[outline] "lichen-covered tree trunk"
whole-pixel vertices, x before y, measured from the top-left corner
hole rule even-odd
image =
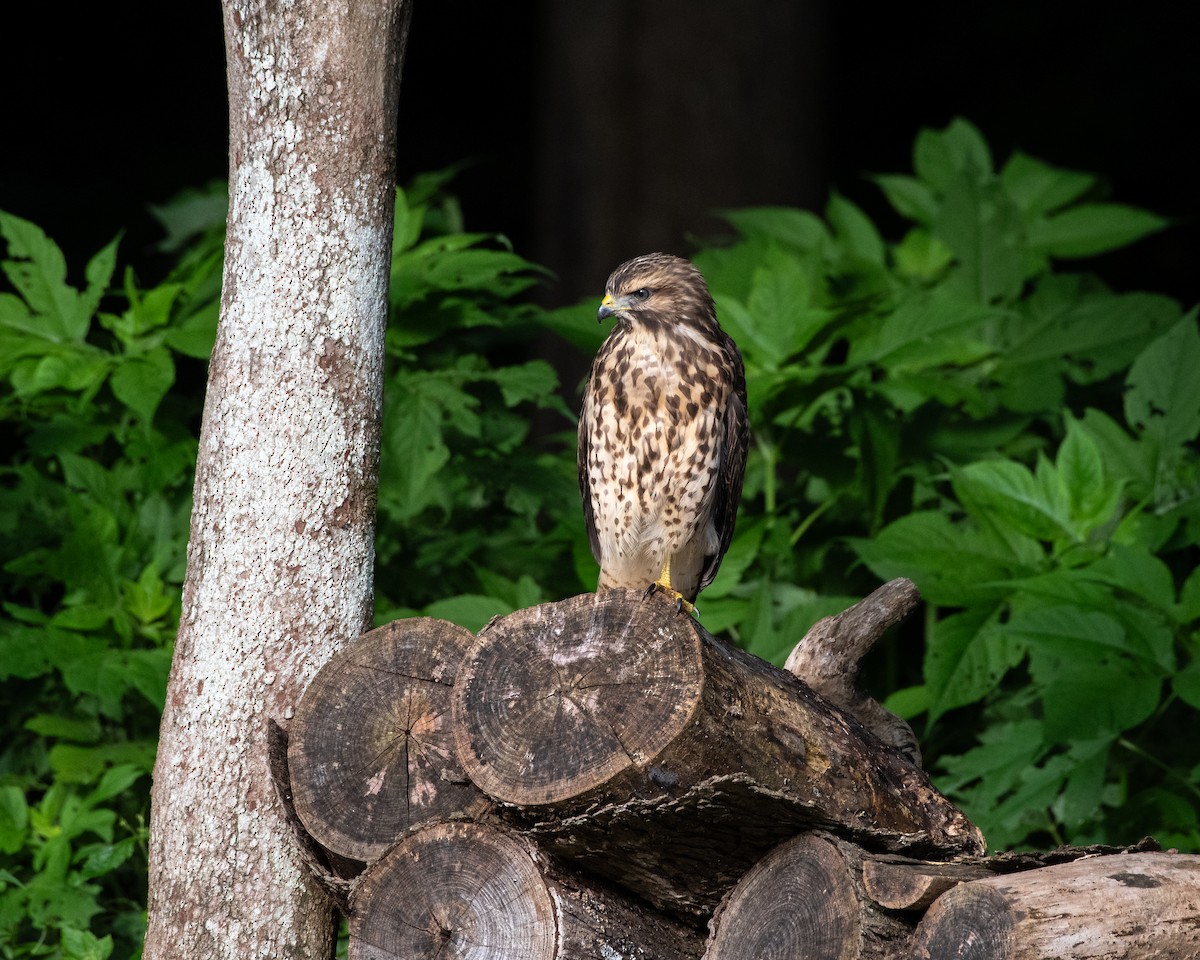
[[[393,207],[396,106],[409,0],[228,0],[223,4],[230,105],[230,204],[222,307],[202,425],[183,606],[155,771],[150,847],[148,958],[330,956],[333,912],[298,860],[267,775],[267,718],[286,718],[315,672],[342,644],[369,627],[384,337]]]

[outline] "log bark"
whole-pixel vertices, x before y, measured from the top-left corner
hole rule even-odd
[[[942,894],[961,883],[993,876],[992,872],[985,865],[966,863],[940,863],[878,857],[864,858],[862,865],[862,876],[865,893],[875,902],[886,909],[902,911],[924,911]]]
[[[805,834],[783,843],[754,866],[727,895],[713,917],[704,960],[741,960],[752,957],[804,957],[808,960],[888,960],[907,954],[914,925],[878,906],[866,892],[862,879],[863,850],[830,836]]]
[[[310,873],[344,914],[349,913],[349,896],[353,886],[353,879],[361,873],[365,864],[336,856],[316,842],[304,827],[295,811],[287,757],[288,747],[288,733],[275,719],[268,719],[266,733],[268,745],[268,764],[273,785],[298,854]]]
[[[979,830],[935,790],[925,773],[790,674],[715,639],[663,597],[630,590],[583,596],[524,610],[494,622],[482,631],[458,675],[453,703],[458,754],[466,772],[486,794],[522,814],[552,851],[571,856],[667,909],[695,915],[710,912],[723,893],[766,851],[800,830],[822,827],[842,832],[869,848],[945,857],[983,852]]]
[[[882,741],[907,753],[915,764],[921,765],[921,756],[918,741],[908,724],[857,688],[857,680],[863,659],[887,630],[907,617],[920,602],[919,590],[911,580],[898,578],[883,585],[857,604],[838,614],[818,621],[792,651],[784,666],[823,697],[854,716]]]
[[[1145,852],[1093,858],[961,884],[936,900],[916,929],[911,956],[917,960],[1039,960],[1045,958],[1103,960],[1133,960],[1152,956],[1158,960],[1183,960],[1200,956],[1200,856]]]
[[[339,652],[319,671],[301,699],[289,728],[288,764],[295,809],[307,832],[326,849],[341,857],[367,862],[377,859],[406,832],[426,821],[481,815],[491,804],[466,776],[456,760],[449,723],[451,693],[456,670],[475,635],[453,624],[432,618],[415,618],[394,622],[367,633]]]
[[[287,4],[224,0],[230,108],[230,203],[220,321],[210,366],[199,449],[182,609],[153,779],[146,960],[170,957],[285,957],[327,955],[333,944],[333,911],[296,852],[267,774],[266,717],[287,717],[320,663],[369,626],[372,609],[374,513],[394,191],[396,113],[407,1],[361,0],[334,8],[307,0]]]
[[[412,960],[460,958],[520,957],[532,960],[607,960],[617,957],[650,957],[673,960],[699,957],[702,942],[698,931],[666,919],[610,887],[572,873],[548,860],[529,839],[499,825],[458,822],[427,825],[407,837],[364,873],[351,896],[349,959],[354,960]]]

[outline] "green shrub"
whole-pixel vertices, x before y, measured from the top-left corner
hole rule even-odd
[[[797,210],[755,209],[728,214],[741,239],[695,257],[712,285],[722,321],[745,353],[755,440],[733,565],[700,600],[706,624],[732,629],[751,650],[778,661],[813,620],[869,591],[878,578],[911,577],[927,599],[923,634],[895,650],[883,687],[894,709],[925,722],[924,732],[943,787],[981,824],[993,847],[1072,840],[1127,841],[1149,830],[1168,843],[1196,848],[1200,751],[1193,736],[1200,699],[1197,625],[1200,620],[1200,466],[1194,441],[1200,430],[1200,346],[1196,317],[1162,295],[1112,292],[1092,276],[1067,269],[1070,261],[1116,248],[1165,224],[1150,213],[1096,200],[1098,180],[1014,154],[998,172],[978,131],[961,121],[917,138],[914,175],[875,178],[911,230],[890,245],[856,206],[835,195],[822,219]],[[916,661],[923,640],[922,676],[901,666]]]
[[[0,292],[0,423],[7,453],[0,467],[0,564],[4,572],[0,634],[0,696],[6,704],[0,727],[0,943],[4,956],[102,957],[135,953],[144,930],[147,795],[180,601],[199,401],[171,392],[178,372],[199,380],[215,321],[214,271],[191,256],[163,285],[141,292],[128,272],[120,290],[109,289],[117,259],[115,240],[88,261],[81,290],[69,284],[59,248],[31,223],[0,213],[0,233],[8,244],[3,270],[14,292]],[[196,343],[196,328],[210,330],[208,341]]]
[[[1200,747],[1191,736],[1200,706],[1200,575],[1194,571],[1200,528],[1200,377],[1197,317],[1162,295],[1113,292],[1071,262],[1124,245],[1165,224],[1157,216],[1101,200],[1099,180],[1015,154],[999,171],[976,130],[961,121],[917,137],[914,175],[875,178],[910,229],[893,243],[847,198],[833,196],[824,215],[769,207],[728,212],[736,237],[695,255],[747,363],[754,436],[739,527],[718,579],[699,599],[703,623],[777,662],[816,619],[853,603],[886,577],[911,576],[927,598],[924,618],[891,638],[869,666],[872,687],[921,729],[939,784],[981,824],[993,847],[1064,840],[1126,842],[1148,832],[1171,844],[1199,850]],[[179,601],[204,372],[218,313],[223,202],[210,191],[159,211],[180,259],[164,282],[143,290],[129,271],[115,288],[116,242],[95,255],[72,287],[59,249],[32,224],[0,214],[10,292],[0,292],[0,423],[7,453],[0,467],[0,695],[10,707],[0,720],[0,945],[4,956],[104,957],[136,954],[143,926],[149,774]],[[595,301],[551,312],[528,303],[527,291],[545,275],[496,236],[466,233],[442,175],[421,178],[397,196],[379,503],[377,613],[380,621],[423,611],[477,628],[494,614],[591,589],[597,576],[583,529],[574,464],[575,383],[561,389],[553,366],[565,339],[590,354],[606,331],[594,322]]]

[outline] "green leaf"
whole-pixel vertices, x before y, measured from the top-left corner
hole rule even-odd
[[[122,793],[144,774],[144,771],[132,765],[119,765],[113,767],[105,772],[96,788],[86,797],[85,802],[90,806],[96,806]]]
[[[706,607],[710,606],[710,601],[720,597],[728,596],[740,582],[757,557],[761,546],[767,521],[761,519],[756,522],[738,524],[729,547],[722,560],[719,571],[713,582],[704,592]]]
[[[219,314],[219,304],[214,302],[194,312],[181,321],[171,326],[164,335],[164,343],[185,356],[206,360],[210,357],[215,340]]]
[[[75,392],[89,392],[99,386],[112,367],[113,359],[111,355],[84,342],[49,346],[36,359],[32,357],[17,364],[12,375],[12,385],[18,395],[27,398],[61,388]]]
[[[1173,611],[1175,604],[1175,591],[1171,569],[1163,560],[1149,552],[1145,546],[1134,546],[1117,543],[1112,545],[1107,554],[1080,572],[1084,576],[1095,579],[1155,607],[1165,615]]]
[[[998,182],[982,180],[963,172],[946,183],[944,201],[933,222],[933,231],[954,253],[960,268],[959,281],[964,291],[980,304],[1013,301],[1019,293],[1026,276],[1026,253],[1023,219],[1015,204]]]
[[[111,376],[110,385],[115,397],[147,421],[151,420],[160,402],[174,382],[175,376],[174,362],[168,350],[160,346],[145,353],[123,357]]]
[[[201,188],[185,189],[163,205],[149,205],[148,210],[163,228],[166,235],[159,245],[159,249],[165,252],[180,251],[187,241],[224,226],[229,206],[228,187],[226,181],[213,181]]]
[[[558,386],[557,374],[551,364],[541,360],[535,360],[516,366],[496,368],[491,375],[500,388],[506,406],[511,407],[530,400],[540,406],[548,405]]]
[[[1032,219],[1052,213],[1080,198],[1098,183],[1098,178],[1090,174],[1056,168],[1018,151],[1009,158],[1000,174],[1001,181],[1027,219]]]
[[[104,743],[86,747],[65,743],[57,743],[50,749],[47,757],[49,765],[57,780],[64,783],[87,784],[95,783],[113,764],[134,766],[148,776],[153,770],[156,744],[150,741],[138,740]]]
[[[1138,293],[1118,295],[1080,283],[1077,278],[1047,277],[1040,281],[1035,293],[997,327],[997,346],[1003,350],[995,374],[1001,381],[1012,381],[1019,376],[1021,385],[1038,377],[1067,375],[1077,383],[1098,382],[1126,369],[1151,339],[1179,321],[1179,306],[1167,297]]]
[[[75,693],[89,693],[97,697],[105,714],[119,719],[123,714],[122,699],[130,690],[135,690],[159,710],[164,705],[167,676],[170,664],[170,652],[166,650],[118,650],[106,649],[89,656],[84,656],[60,667],[67,686]]]
[[[98,723],[93,719],[82,719],[51,714],[38,714],[26,721],[23,727],[46,737],[59,738],[82,743],[95,743],[100,737],[101,731]]]
[[[116,265],[117,250],[120,240],[119,236],[95,254],[88,262],[85,269],[85,277],[87,284],[80,301],[80,309],[90,317],[96,312],[103,297],[107,291]]]
[[[894,691],[883,701],[883,707],[906,721],[915,719],[930,709],[929,691],[926,685],[921,684]]]
[[[991,353],[991,349],[977,339],[977,331],[992,314],[989,309],[965,302],[943,289],[928,292],[919,291],[901,300],[882,318],[872,317],[856,334],[850,347],[848,362],[855,365],[878,364],[893,370],[924,370],[945,364],[964,365]]]
[[[951,477],[955,494],[973,517],[998,527],[1010,529],[1037,540],[1052,541],[1077,538],[1069,511],[1065,490],[1057,473],[1052,469],[1039,471],[1037,478],[1023,464],[1005,460],[988,460],[951,468]]]
[[[944,756],[940,762],[949,775],[944,788],[952,794],[959,794],[967,783],[978,782],[978,787],[973,793],[972,812],[978,819],[981,809],[995,808],[1001,797],[1019,785],[1028,772],[1046,753],[1041,722],[1031,718],[1012,722],[997,723],[982,730],[979,735],[979,745],[959,756]]]
[[[88,930],[67,926],[62,929],[61,952],[62,960],[108,960],[114,947],[112,935],[107,935],[102,938],[98,938]]]
[[[897,272],[905,276],[924,281],[934,281],[942,276],[953,260],[953,251],[943,242],[925,229],[915,228],[907,233],[900,243],[893,248],[892,254]]]
[[[1102,737],[1092,740],[1075,741],[1066,757],[1072,764],[1066,776],[1065,786],[1054,807],[1058,819],[1071,829],[1079,829],[1099,813],[1104,793],[1109,749],[1112,743],[1111,737]]]
[[[920,511],[901,518],[886,526],[871,540],[853,539],[850,546],[875,574],[885,580],[903,576],[913,578],[927,602],[949,606],[966,606],[983,603],[1006,594],[1007,590],[1002,584],[1013,576],[1032,573],[1027,547],[997,539],[981,531],[954,523],[942,512]]]
[[[29,810],[22,790],[15,786],[0,786],[0,852],[12,855],[23,847],[29,822]]]
[[[826,217],[846,250],[859,260],[879,266],[884,264],[884,243],[877,228],[858,206],[836,193],[831,196],[826,208]]]
[[[939,203],[933,192],[927,184],[913,177],[904,175],[876,175],[870,178],[879,186],[894,209],[903,216],[925,226],[931,225],[939,207]]]
[[[810,251],[820,248],[829,238],[829,231],[819,218],[809,212],[791,208],[762,206],[719,211],[719,215],[726,220],[747,238],[758,238],[783,244],[801,251]]]
[[[495,597],[473,594],[463,594],[442,599],[425,607],[425,615],[453,622],[473,632],[479,632],[494,616],[500,616],[513,612],[514,607]]]
[[[1028,645],[1031,674],[1041,690],[1047,737],[1060,742],[1120,733],[1145,720],[1159,703],[1165,671],[1131,642],[1120,623],[1104,612],[1084,610],[1071,605],[1035,607],[1015,613],[1006,628],[1010,635]]]
[[[39,335],[56,342],[81,341],[89,327],[90,312],[77,291],[66,283],[66,264],[61,250],[42,230],[30,222],[0,211],[0,233],[8,242],[9,255],[20,259],[3,261],[3,271],[34,313],[42,318]]]
[[[1088,531],[1111,518],[1118,505],[1120,497],[1120,485],[1108,483],[1100,449],[1086,429],[1076,419],[1068,417],[1066,423],[1067,431],[1056,457],[1055,465],[1066,493],[1072,525],[1081,530]]]
[[[418,240],[424,223],[425,206],[420,203],[410,206],[404,190],[397,187],[394,212],[393,250],[399,252],[405,251],[413,247]]]
[[[922,129],[917,137],[914,148],[914,168],[918,176],[936,190],[946,192],[964,173],[970,181],[981,182],[992,175],[993,165],[990,149],[978,129],[962,118],[956,118],[943,130]]]
[[[1200,619],[1200,566],[1197,566],[1186,579],[1180,592],[1177,619],[1182,624],[1190,624]]]
[[[1200,710],[1200,659],[1193,659],[1172,678],[1172,688],[1175,694],[1184,702],[1196,710]]]
[[[0,622],[0,679],[12,676],[27,679],[41,675],[56,667],[68,666],[81,658],[104,648],[104,641],[100,638],[55,629],[20,626]]]
[[[1088,257],[1126,246],[1169,225],[1169,220],[1141,209],[1114,203],[1092,203],[1078,206],[1035,222],[1029,226],[1028,241],[1031,249],[1056,257],[1065,258]]]
[[[1125,416],[1129,424],[1157,441],[1160,450],[1166,452],[1191,441],[1200,433],[1200,366],[1200,330],[1197,325],[1197,310],[1194,309],[1141,353],[1129,371],[1125,399]]]
[[[998,610],[985,607],[975,607],[969,610],[942,618],[931,626],[928,633],[924,666],[925,684],[929,706],[929,722],[931,726],[945,712],[980,700],[993,691],[1008,672],[1019,663],[1024,655],[1024,646],[999,626]]]
[[[136,849],[135,837],[127,837],[115,843],[98,845],[89,850],[81,866],[80,873],[86,880],[112,873],[130,858]]]

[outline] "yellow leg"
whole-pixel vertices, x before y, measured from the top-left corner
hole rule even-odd
[[[663,567],[659,577],[647,590],[647,595],[656,590],[661,590],[675,598],[678,612],[686,611],[689,615],[693,613],[695,609],[694,605],[686,600],[681,593],[674,589],[671,582],[671,559],[669,553],[665,558]]]

